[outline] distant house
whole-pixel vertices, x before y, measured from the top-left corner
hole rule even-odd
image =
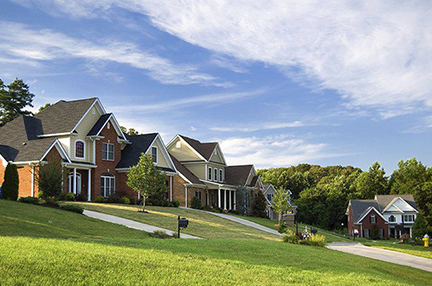
[[[248,165],[228,166],[226,162],[220,146],[218,142],[201,142],[195,139],[182,135],[177,135],[167,144],[167,149],[176,167],[178,174],[174,177],[173,200],[180,200],[181,206],[190,207],[191,203],[193,197],[197,197],[201,200],[201,204],[220,208],[226,210],[237,210],[237,189],[242,186],[249,191],[252,197],[258,192],[263,190],[263,186],[260,178],[257,174],[253,165]]]
[[[378,195],[372,200],[350,200],[346,213],[348,220],[348,229],[350,234],[353,235],[356,229],[360,237],[371,238],[373,231],[378,231],[379,237],[384,238],[391,237],[398,238],[403,234],[408,234],[412,238],[412,231],[414,223],[418,213],[414,199],[412,195]]]
[[[61,100],[34,116],[20,116],[7,124],[0,129],[0,185],[3,181],[5,168],[8,163],[14,164],[18,167],[19,179],[19,197],[38,196],[38,185],[35,178],[40,166],[52,160],[59,161],[68,172],[64,182],[64,191],[79,195],[89,201],[94,200],[99,196],[108,197],[115,193],[133,198],[139,197],[126,184],[129,168],[137,163],[141,153],[151,154],[154,164],[168,176],[167,183],[170,189],[167,195],[172,195],[173,177],[176,173],[176,169],[166,149],[161,137],[158,133],[130,136],[123,134],[114,114],[106,112],[98,97],[79,100],[67,101]]]
[[[278,213],[275,213],[273,207],[274,205],[273,198],[276,192],[276,190],[272,184],[264,183],[263,186],[264,186],[264,190],[263,192],[266,199],[267,207],[266,212],[267,210],[267,214],[270,219],[278,219]],[[292,191],[288,190],[289,197],[288,200],[291,206],[295,207],[294,203],[291,200]]]

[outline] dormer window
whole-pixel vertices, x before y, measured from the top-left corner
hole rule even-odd
[[[176,144],[176,148],[179,149],[181,148],[181,143],[179,140]]]
[[[151,150],[151,152],[153,163],[157,164],[158,160],[158,151],[157,147],[152,147]]]
[[[394,215],[391,215],[389,218],[389,222],[396,222],[396,219]]]
[[[83,159],[84,158],[85,150],[85,145],[84,141],[80,140],[77,140],[75,143],[75,157]]]
[[[376,223],[376,216],[375,215],[371,215],[370,220],[371,218],[371,223]]]
[[[110,129],[110,122],[108,122],[107,125],[107,129]]]
[[[216,181],[217,183],[218,179],[218,169],[216,168],[214,168],[214,181]]]
[[[210,167],[208,167],[208,180],[211,181],[212,179],[212,168]]]
[[[223,182],[223,169],[220,169],[219,172],[219,181],[222,182]]]

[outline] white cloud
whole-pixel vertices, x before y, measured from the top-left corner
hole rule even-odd
[[[291,136],[283,135],[278,136],[256,137],[234,137],[220,140],[221,147],[227,160],[228,164],[232,165],[252,163],[261,168],[267,167],[288,166],[306,162],[312,162],[318,159],[323,158],[342,156],[341,154],[331,154],[326,152],[326,145],[322,143],[315,144],[306,142],[304,139],[299,139]]]
[[[98,44],[85,40],[73,38],[63,34],[50,30],[34,30],[25,25],[17,23],[0,21],[0,63],[4,57],[11,63],[18,62],[22,64],[27,62],[33,65],[36,63],[63,59],[68,58],[78,58],[93,62],[90,72],[94,74],[97,61],[125,64],[138,69],[145,70],[149,76],[156,80],[166,84],[178,84],[182,85],[191,84],[197,84],[219,86],[230,86],[231,83],[221,82],[216,78],[208,74],[200,73],[194,66],[188,65],[177,65],[166,59],[145,51],[141,50],[132,43],[124,42],[108,41]],[[111,76],[117,76],[114,74],[108,74]]]
[[[363,106],[398,106],[420,103],[432,106],[432,58],[430,54],[432,47],[432,22],[430,1],[342,1],[338,0],[324,1],[315,0],[303,1],[256,0],[252,2],[247,0],[240,1],[216,0],[203,1],[189,0],[166,1],[152,0],[104,0],[100,1],[80,0],[65,1],[61,0],[41,1],[36,2],[41,7],[52,11],[54,6],[59,11],[77,17],[92,17],[108,12],[113,6],[148,15],[155,26],[188,42],[241,60],[262,62],[276,67],[299,80],[315,83],[320,88],[327,88],[336,90],[352,104]],[[31,1],[18,0],[27,4]]]
[[[210,59],[210,63],[216,66],[223,68],[225,68],[237,73],[248,73],[250,72],[234,59],[225,57],[220,55],[212,55]]]
[[[252,126],[244,127],[210,127],[210,130],[222,132],[251,132],[263,130],[270,130],[288,128],[292,128],[305,126],[305,124],[300,121],[296,121],[292,122],[284,122],[280,123],[274,122],[269,122],[262,124],[256,124]]]
[[[180,108],[194,106],[198,105],[203,106],[203,104],[224,104],[243,99],[248,98],[255,96],[260,95],[266,92],[266,89],[262,88],[254,91],[241,92],[223,93],[212,94],[187,97],[166,101],[160,101],[157,103],[150,103],[143,105],[118,105],[112,109],[113,111],[118,112],[143,111],[141,112],[156,112],[164,110],[169,110],[175,108]]]

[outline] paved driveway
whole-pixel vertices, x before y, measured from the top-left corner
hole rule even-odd
[[[169,230],[150,225],[119,217],[102,213],[86,210],[82,213],[86,216],[101,220],[108,222],[122,225],[127,227],[151,233],[155,231],[162,231],[170,235],[174,235],[174,232]],[[181,233],[181,238],[196,239],[201,239],[198,237]]]
[[[226,219],[245,225],[254,228],[258,229],[265,232],[279,236],[281,236],[281,234],[277,231],[261,225],[244,219],[229,215],[220,213],[208,212],[209,213]]]
[[[412,267],[432,272],[432,259],[429,259],[398,252],[370,247],[365,246],[359,243],[349,243],[335,242],[327,246],[328,248],[348,253],[362,256],[393,263]]]

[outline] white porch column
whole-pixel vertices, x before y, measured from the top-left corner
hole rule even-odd
[[[218,187],[218,208],[221,208],[221,204],[222,200],[221,191],[220,187]]]
[[[170,202],[174,201],[173,200],[173,189],[172,191],[173,183],[173,176],[170,176],[169,178],[170,196],[169,194],[170,198]]]
[[[77,192],[76,186],[77,184],[75,183],[77,183],[76,168],[73,168],[73,194],[75,194],[76,196]]]
[[[91,169],[88,169],[88,191],[87,189],[88,195],[88,201],[91,201]]]
[[[234,206],[233,207],[235,211],[236,209],[236,191],[232,191],[234,192],[234,199],[233,200]]]
[[[234,208],[234,203],[233,199],[234,200],[233,196],[234,192],[232,189],[230,192],[230,209],[233,210]]]
[[[227,210],[228,209],[227,206],[227,190],[224,190],[224,209]]]

